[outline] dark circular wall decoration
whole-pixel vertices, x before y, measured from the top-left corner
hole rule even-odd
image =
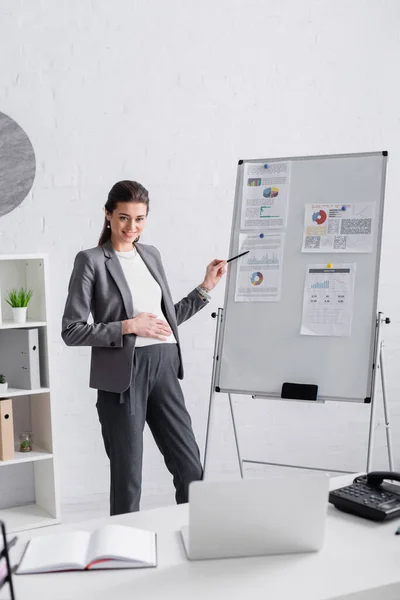
[[[7,214],[21,204],[28,194],[32,186],[35,176],[36,164],[34,151],[31,143],[28,137],[24,131],[15,121],[5,114],[0,112],[0,216]]]

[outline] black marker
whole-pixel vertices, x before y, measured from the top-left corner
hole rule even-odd
[[[228,263],[250,252],[251,251],[248,251],[244,252],[236,256],[231,258],[226,261]]]

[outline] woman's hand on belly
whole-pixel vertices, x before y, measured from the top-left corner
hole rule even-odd
[[[158,339],[164,342],[172,333],[171,329],[166,321],[158,318],[157,316],[151,313],[144,313],[144,312],[133,318],[122,321],[122,335],[130,334],[134,334],[141,337],[148,337]]]

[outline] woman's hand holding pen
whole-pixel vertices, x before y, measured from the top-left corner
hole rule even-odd
[[[207,266],[206,273],[204,280],[201,286],[211,291],[219,282],[226,271],[226,267],[227,261],[215,259]]]
[[[245,251],[227,260],[222,260],[214,259],[207,267],[206,271],[206,275],[204,281],[200,286],[210,291],[217,285],[226,271],[226,265],[230,262],[236,260],[241,257],[249,253],[249,251]]]
[[[151,313],[146,313],[142,312],[136,317],[122,321],[122,335],[130,334],[134,334],[141,337],[148,337],[158,339],[162,341],[166,341],[167,337],[171,335],[172,331],[166,321],[157,318],[157,316]]]

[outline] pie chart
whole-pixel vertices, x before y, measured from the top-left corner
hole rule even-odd
[[[321,209],[320,210],[314,213],[313,212],[312,218],[313,222],[315,222],[319,225],[323,224],[326,220],[327,219],[327,215],[325,211]]]
[[[279,189],[276,187],[268,187],[263,190],[263,197],[268,198],[273,198],[279,195]]]
[[[261,284],[263,280],[263,276],[261,272],[255,272],[251,275],[250,280],[253,285],[259,285]]]

